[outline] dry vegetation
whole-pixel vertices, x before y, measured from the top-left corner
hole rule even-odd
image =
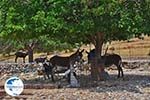
[[[114,46],[116,50],[115,52],[119,54],[124,57],[134,57],[132,56],[137,57],[147,57],[150,51],[150,39],[149,37],[145,37],[144,40],[140,40],[135,38],[136,39],[131,39],[131,41],[129,42],[112,42],[112,45],[110,46]]]
[[[114,50],[113,52],[118,54],[122,56],[123,58],[126,57],[149,57],[149,55],[148,55],[150,52],[150,37],[144,37],[144,40],[142,40],[135,38],[130,40],[129,42],[125,41],[114,41],[108,46],[110,47],[108,48],[113,47],[115,48],[115,52]],[[15,61],[13,61],[14,59],[13,53],[14,54],[13,52],[12,55],[13,56],[7,57],[3,57],[0,53],[0,61],[13,62]],[[84,45],[80,48],[87,50],[88,51],[93,48],[95,47],[93,45],[89,46],[91,45]],[[67,56],[71,54],[72,53],[66,53],[65,51],[61,51],[63,52],[56,53],[63,56]],[[38,54],[34,54],[34,58],[41,57],[39,56],[46,55],[45,53],[42,53]],[[48,55],[48,58],[52,57],[54,54],[55,53],[50,53],[52,54]],[[104,53],[106,46],[104,45],[103,53]],[[108,53],[110,53],[113,51],[109,50],[108,49]],[[85,52],[84,57],[86,60],[86,54]],[[27,58],[26,59],[27,61]]]

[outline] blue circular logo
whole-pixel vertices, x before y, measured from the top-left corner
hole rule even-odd
[[[12,77],[6,80],[4,88],[5,88],[6,93],[12,96],[16,96],[20,95],[23,91],[24,87],[24,85],[22,81],[22,80],[17,77]]]

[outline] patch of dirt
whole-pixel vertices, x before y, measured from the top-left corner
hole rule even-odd
[[[123,69],[125,74],[124,78],[121,78],[117,79],[117,70],[107,70],[107,71],[110,75],[110,79],[105,81],[101,81],[95,82],[91,81],[91,78],[89,74],[84,72],[78,74],[78,80],[81,86],[82,87],[76,88],[68,88],[65,86],[69,84],[67,82],[65,79],[61,80],[57,79],[56,83],[54,83],[50,80],[43,80],[43,77],[37,77],[35,73],[21,74],[19,75],[25,84],[31,85],[29,87],[25,86],[25,88],[23,92],[20,96],[16,97],[12,97],[8,95],[4,92],[3,86],[6,79],[11,76],[5,76],[6,78],[5,78],[0,81],[1,87],[0,95],[1,95],[0,99],[8,100],[12,99],[14,100],[23,99],[32,100],[30,99],[37,100],[43,100],[41,99],[48,100],[78,100],[105,100],[103,99],[110,100],[149,100],[150,98],[150,94],[149,96],[150,90],[150,69],[146,69],[142,67],[139,68],[133,69]],[[57,86],[54,88],[49,88],[52,86]],[[57,87],[59,83],[60,87]],[[31,75],[30,76],[30,77],[27,76]]]

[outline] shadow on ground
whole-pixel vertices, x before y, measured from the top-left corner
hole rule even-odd
[[[114,92],[125,91],[138,93],[142,93],[141,90],[142,88],[146,88],[146,87],[150,88],[150,76],[148,75],[137,75],[127,74],[123,77],[125,78],[117,78],[117,75],[111,74],[110,77],[110,79],[105,81],[100,81],[94,82],[90,80],[93,80],[89,77],[91,76],[86,76],[84,75],[80,76],[80,81],[81,85],[80,89],[88,89],[92,92]]]
[[[150,88],[150,76],[146,75],[137,75],[127,74],[123,77],[125,78],[118,78],[117,80],[117,75],[111,74],[110,77],[110,79],[105,81],[95,81],[97,82],[92,81],[91,77],[89,76],[91,75],[82,75],[78,76],[78,80],[81,86],[79,89],[85,90],[84,89],[88,90],[87,89],[92,92],[99,92],[97,93],[104,92],[114,92],[125,91],[137,93],[142,93],[141,90],[142,88],[146,88],[146,87]],[[36,79],[28,80],[24,80],[24,83],[27,84],[50,84],[57,85],[55,84],[59,85],[59,88],[65,87],[66,88],[65,86],[68,85],[67,80],[65,79],[58,80],[60,79],[58,79],[57,78],[55,83],[50,80],[52,79],[47,80],[43,80],[43,79],[38,78]]]

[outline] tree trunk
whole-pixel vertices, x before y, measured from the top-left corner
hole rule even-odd
[[[29,63],[33,62],[33,49],[31,48],[29,49],[28,50],[28,57]]]
[[[36,44],[32,43],[29,45],[27,45],[28,55],[28,59],[29,63],[33,62],[33,53],[34,45]]]
[[[95,80],[103,80],[107,77],[104,77],[105,72],[106,73],[104,69],[104,62],[101,58],[102,47],[103,45],[104,38],[104,34],[99,32],[96,34],[96,43],[95,47],[96,53],[95,51],[96,54],[94,55],[96,55],[92,62],[91,67],[91,75],[94,81]]]
[[[96,63],[97,59],[96,61],[96,56],[93,60],[92,58],[91,65],[91,76],[94,81],[97,81],[99,78],[98,69],[96,65],[97,61]]]

